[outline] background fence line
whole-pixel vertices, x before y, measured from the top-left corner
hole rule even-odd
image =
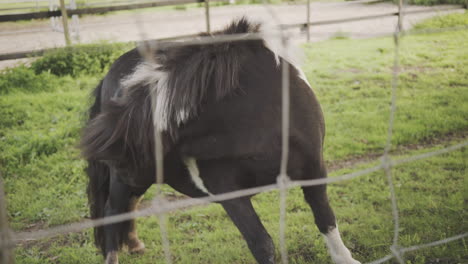
[[[209,6],[210,0],[204,0],[205,14],[206,27],[206,31],[207,33],[211,33],[211,29],[210,16],[210,4]]]
[[[389,154],[391,147],[392,134],[397,102],[396,92],[398,85],[400,37],[406,35],[401,26],[403,18],[403,4],[400,0],[398,15],[398,23],[394,33],[395,47],[394,64],[392,72],[392,86],[391,101],[387,139],[382,157],[382,162],[376,166],[331,178],[296,181],[289,181],[286,172],[288,154],[289,108],[289,72],[287,63],[283,63],[282,78],[282,89],[283,93],[282,106],[282,148],[281,171],[276,184],[269,185],[210,196],[199,199],[188,199],[176,201],[166,201],[158,196],[150,208],[103,218],[68,224],[31,232],[21,232],[13,233],[11,238],[7,236],[9,232],[0,218],[0,247],[3,257],[8,253],[10,248],[22,241],[40,239],[81,230],[102,225],[120,222],[145,216],[158,215],[163,243],[168,243],[164,247],[166,262],[172,263],[165,225],[164,214],[183,208],[232,199],[255,194],[266,191],[275,190],[280,190],[280,250],[283,263],[288,263],[285,238],[286,198],[288,189],[300,186],[309,186],[327,184],[353,179],[383,169],[387,178],[391,196],[393,220],[395,225],[393,243],[390,249],[391,254],[370,263],[382,263],[396,257],[398,262],[404,263],[404,253],[416,250],[447,243],[467,237],[468,233],[461,234],[429,243],[402,248],[398,246],[399,228],[399,218],[391,171],[393,167],[438,155],[458,150],[468,146],[468,141],[433,151],[411,156],[393,161]],[[251,39],[259,39],[265,37],[265,34],[237,35],[223,35],[211,37],[198,38],[194,40],[182,42],[143,42],[147,48],[142,52],[149,57],[158,45],[191,45],[196,44],[200,45],[212,43],[231,41],[243,41]],[[285,54],[288,54],[289,46],[288,42],[290,37],[284,34],[284,30],[289,27],[280,26],[280,34],[273,34],[273,36],[280,38]],[[156,153],[160,153],[162,145],[157,143],[161,136],[157,133],[155,142]],[[0,176],[0,206],[5,204],[2,188],[2,182]],[[162,174],[160,165],[156,176],[157,182],[162,182]],[[352,19],[368,19],[372,16],[343,19],[344,22],[348,22]],[[306,22],[307,29],[314,23]],[[161,164],[163,159],[157,159],[156,163]],[[337,23],[338,20],[332,20],[328,23]],[[209,31],[209,21],[206,27]],[[305,24],[295,24],[303,26]]]
[[[394,42],[394,64],[392,69],[391,92],[391,101],[389,119],[387,137],[382,158],[382,164],[387,180],[391,197],[391,204],[394,226],[394,232],[392,244],[390,247],[392,254],[400,264],[404,264],[403,256],[400,253],[398,249],[399,247],[398,243],[399,239],[399,217],[397,201],[392,173],[392,167],[388,165],[390,164],[389,152],[392,146],[392,142],[395,116],[397,99],[397,90],[399,82],[400,60],[399,53],[400,55],[400,33],[402,30],[404,4],[403,0],[399,0],[398,5],[398,19],[393,38]]]
[[[132,4],[118,5],[99,7],[88,7],[76,9],[68,9],[68,16],[77,15],[81,15],[100,14],[110,12],[138,9],[156,7],[171,6],[175,5],[186,4],[199,3],[198,0],[159,0],[161,1],[148,2]],[[25,13],[0,15],[0,22],[17,21],[22,20],[41,19],[61,16],[62,12],[59,10],[54,11],[44,11]],[[220,2],[225,0],[210,0],[210,2]]]
[[[289,154],[289,129],[290,125],[289,121],[290,111],[290,96],[289,92],[290,86],[289,65],[286,60],[282,57],[282,103],[281,107],[282,113],[282,135],[281,140],[282,144],[281,153],[281,159],[280,172],[277,178],[277,183],[280,194],[280,207],[279,230],[279,244],[282,263],[287,264],[288,262],[288,256],[286,244],[286,202],[288,191],[286,184],[290,179],[287,174],[287,170]],[[285,36],[282,36],[282,42],[283,46],[282,48],[286,53],[289,47],[288,40]]]
[[[311,26],[327,25],[334,24],[349,22],[353,22],[365,20],[370,20],[384,17],[399,16],[399,11],[395,12],[387,12],[379,14],[373,15],[359,16],[341,19],[327,20],[314,22],[304,23],[295,23],[284,25],[284,29],[293,28]],[[437,11],[438,12],[460,9],[460,7],[456,6],[449,6],[447,7],[435,8],[420,10],[416,10],[406,11],[405,14],[417,14]]]
[[[279,27],[284,30],[297,28],[304,29],[309,42],[310,38],[310,27],[314,26],[318,26],[338,24],[349,22],[354,22],[394,16],[398,16],[398,12],[388,12],[376,15],[360,16],[348,18],[310,22],[310,4],[307,4],[307,12],[309,12],[304,23],[279,24]],[[45,48],[43,49],[5,53],[0,54],[0,61],[5,60],[9,60],[40,56],[47,52],[57,49],[58,48]],[[25,14],[5,15],[0,15],[0,22],[23,20],[24,19],[33,19],[37,17],[29,17],[38,12],[24,15]],[[405,12],[407,14],[413,14],[448,11],[462,8],[458,6],[448,6],[450,7],[437,8],[433,8],[422,10],[413,10]],[[188,34],[186,35],[181,35],[155,39],[152,41],[178,40],[197,36],[197,34]],[[162,6],[169,6],[178,4],[184,2],[189,2],[193,3],[198,0],[166,0],[163,2],[156,2]],[[56,17],[61,15],[61,10],[49,11],[43,13],[40,18]],[[86,9],[69,9],[67,15],[70,16],[77,14],[93,14],[91,13],[86,13]],[[209,11],[204,13],[207,25],[207,30],[211,30],[210,13]],[[13,30],[12,32],[0,33],[0,37],[2,35],[17,34]],[[220,2],[224,0],[208,0],[211,2]],[[40,32],[43,30],[34,30],[34,32]],[[384,34],[388,34],[388,32],[381,32]],[[210,7],[206,4],[206,8]]]

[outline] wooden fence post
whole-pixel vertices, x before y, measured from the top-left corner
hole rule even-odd
[[[62,17],[63,27],[65,38],[66,44],[67,46],[71,45],[71,41],[70,36],[68,24],[68,18],[67,11],[65,5],[64,0],[60,0],[60,6]]]
[[[205,6],[205,11],[206,25],[207,33],[210,33],[211,32],[210,21],[210,15],[209,4],[209,0],[204,0]]]
[[[307,0],[307,19],[306,30],[307,30],[306,34],[307,38],[307,42],[310,42],[310,0]]]
[[[10,247],[11,237],[10,230],[8,224],[7,214],[6,209],[6,199],[4,193],[3,184],[3,180],[0,172],[0,263],[5,264],[10,264],[14,263],[13,252],[12,248]]]

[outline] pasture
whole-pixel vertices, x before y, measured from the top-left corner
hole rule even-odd
[[[76,147],[85,118],[91,90],[98,82],[109,62],[129,46],[116,46],[104,57],[69,57],[58,55],[44,57],[30,67],[25,66],[5,71],[0,76],[0,165],[5,184],[10,225],[16,231],[31,231],[81,220],[87,217],[85,164]],[[391,37],[362,40],[338,39],[301,46],[304,52],[303,69],[322,105],[327,128],[325,155],[331,171],[330,177],[375,165],[385,143],[389,112],[394,45]],[[401,54],[401,66],[392,153],[396,158],[429,151],[466,140],[468,128],[468,31],[460,31],[403,37]],[[467,167],[468,153],[463,149],[451,153],[393,168],[401,222],[400,243],[404,246],[425,243],[466,232]],[[387,255],[392,242],[393,228],[388,186],[383,172],[377,172],[354,180],[329,185],[329,194],[344,241],[359,261],[367,262]],[[218,204],[168,213],[169,238],[175,263],[255,263],[240,234]],[[320,234],[313,222],[313,216],[299,189],[289,191],[287,206],[287,246],[291,263],[329,263],[330,259]],[[17,263],[99,263],[103,260],[92,243],[92,232],[88,230],[43,240],[23,242],[15,251]],[[157,218],[138,218],[138,231],[147,248],[144,255],[120,254],[121,263],[160,263],[164,261]],[[468,252],[465,239],[444,245],[406,254],[407,263],[465,263]],[[279,204],[277,191],[255,196],[254,205],[274,241],[278,245]],[[96,59],[103,61],[102,67],[90,70],[80,67]],[[181,195],[165,186],[164,193],[169,199],[182,199]],[[56,64],[71,68],[71,72],[54,72],[49,66]],[[145,196],[146,204],[152,199],[153,190]],[[467,12],[458,21],[466,22]]]

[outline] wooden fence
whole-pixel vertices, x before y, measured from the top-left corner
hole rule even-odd
[[[94,14],[106,12],[144,8],[159,6],[167,6],[191,3],[198,3],[201,1],[193,0],[165,0],[156,2],[127,5],[77,9],[74,10],[70,9],[66,10],[68,16],[88,14]],[[304,32],[308,33],[311,26],[320,26],[375,19],[385,17],[398,16],[398,12],[385,12],[375,15],[359,16],[333,20],[327,20],[311,22],[310,19],[310,15],[308,15],[306,20],[302,23],[286,24],[280,25],[281,29],[287,29],[300,28],[304,29]],[[13,21],[37,18],[45,18],[57,16],[61,16],[62,12],[58,9],[57,11],[39,12],[11,15],[0,15],[0,22],[5,21]],[[46,48],[37,50],[17,52],[7,53],[0,54],[0,61],[5,60],[9,60],[40,56],[49,51],[56,48]],[[435,11],[439,12],[459,9],[462,7],[456,6],[447,6],[442,8],[436,8],[406,11],[405,14],[411,14],[435,12]],[[205,9],[206,31],[210,32],[211,28],[210,9],[209,3],[216,2],[221,2],[225,0],[207,0],[205,3]],[[182,35],[168,38],[149,40],[151,41],[155,41],[181,39],[194,36],[193,34],[189,35]],[[306,13],[310,14],[310,4],[308,0],[307,3]],[[310,34],[307,34],[307,41],[310,41]]]

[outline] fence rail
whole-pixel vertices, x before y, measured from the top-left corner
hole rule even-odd
[[[308,29],[312,26],[320,26],[337,24],[382,18],[385,17],[398,16],[398,12],[389,12],[375,15],[363,16],[332,20],[326,20],[311,22],[278,25],[280,28],[286,30],[296,28]],[[26,58],[31,57],[41,56],[45,53],[56,49],[58,48],[46,48],[44,49],[6,53],[0,54],[0,61]],[[426,10],[416,10],[405,12],[405,14],[413,14],[437,12],[447,11],[461,9],[461,6],[449,6],[449,7],[425,9]],[[172,37],[162,38],[151,40],[149,41],[157,41],[174,40],[185,39],[196,36],[196,34],[188,34],[186,35],[180,35]],[[175,0],[176,3],[195,3],[198,1],[190,0]],[[210,15],[209,11],[205,11],[207,27],[210,25]],[[79,10],[68,10],[68,15],[70,16]],[[54,14],[60,15],[62,11],[58,10],[59,11],[50,11]],[[164,0],[166,4],[170,2],[174,5],[174,1],[168,0]],[[220,2],[224,0],[209,0],[209,2]],[[405,30],[405,35],[412,34]],[[82,9],[81,13],[83,14],[86,9]],[[309,34],[309,30],[306,30],[306,34]],[[2,16],[0,16],[0,23],[2,19]]]
[[[284,25],[283,26],[284,29],[300,27],[312,26],[327,25],[359,21],[376,19],[379,18],[395,16],[399,16],[399,12],[388,12],[386,13],[378,14],[374,15],[362,16],[353,17],[341,19],[320,21],[305,23],[299,23]],[[439,12],[459,9],[462,7],[456,6],[448,6],[448,7],[428,9],[422,10],[418,10],[406,11],[404,15],[411,14],[427,13],[436,11]]]
[[[288,28],[348,22],[387,16],[398,16],[398,23],[394,34],[395,50],[392,77],[391,102],[386,144],[382,157],[381,163],[376,166],[335,177],[330,178],[299,181],[290,181],[285,169],[288,154],[289,108],[289,78],[287,66],[282,70],[282,89],[283,93],[282,108],[282,148],[281,171],[276,184],[269,185],[210,196],[199,199],[189,199],[173,201],[167,201],[159,198],[158,191],[152,207],[136,211],[93,220],[88,220],[31,232],[19,232],[12,234],[12,238],[4,236],[8,231],[5,227],[0,227],[0,249],[4,252],[22,241],[35,240],[78,231],[98,226],[120,222],[140,217],[156,215],[163,220],[166,213],[184,208],[251,195],[266,191],[280,190],[280,252],[283,263],[287,263],[287,253],[285,242],[286,198],[288,189],[299,186],[310,186],[334,183],[353,179],[374,172],[384,170],[387,178],[391,197],[394,226],[394,236],[390,254],[370,263],[381,263],[393,259],[402,264],[404,263],[404,254],[408,252],[451,242],[467,237],[468,233],[460,234],[440,240],[424,244],[407,247],[401,247],[398,242],[399,234],[398,224],[399,220],[396,194],[393,190],[393,186],[391,168],[419,160],[462,149],[468,146],[468,141],[445,148],[396,160],[392,160],[389,154],[394,126],[394,117],[398,100],[397,91],[400,68],[399,61],[399,50],[401,38],[406,35],[401,26],[404,16],[411,12],[404,12],[404,5],[400,0],[399,11],[381,15],[315,22],[309,22],[304,24],[282,25],[278,33],[272,32],[270,37],[278,38],[283,45],[282,51],[288,54],[288,41],[290,36],[283,31]],[[249,36],[225,35],[213,37],[202,37],[192,40],[166,44],[170,45],[191,45],[196,44],[201,45],[209,43],[263,38],[266,34],[253,34]],[[164,220],[159,223],[163,234],[164,248],[167,263],[171,263],[169,242],[166,235],[167,231]],[[142,51],[145,58],[152,58],[151,54],[155,45],[143,45],[147,49]],[[161,152],[160,135],[156,133],[155,148],[156,154]],[[157,182],[161,182],[163,172],[157,171],[156,176]],[[5,204],[0,187],[0,205]],[[157,45],[163,45],[165,41],[158,41]],[[272,10],[272,18],[277,18]],[[160,165],[162,159],[155,161]]]
[[[110,6],[96,7],[88,7],[76,9],[67,9],[67,16],[80,15],[100,14],[104,13],[118,11],[139,9],[155,7],[160,7],[178,5],[183,4],[198,3],[206,1],[204,0],[200,1],[196,0],[163,0],[159,1],[151,2],[146,2],[131,4],[114,5]],[[0,22],[8,22],[24,20],[39,19],[44,19],[52,17],[58,17],[62,15],[62,10],[56,10],[54,11],[45,11],[25,13],[0,15]],[[226,0],[208,0],[211,2],[221,2]]]

